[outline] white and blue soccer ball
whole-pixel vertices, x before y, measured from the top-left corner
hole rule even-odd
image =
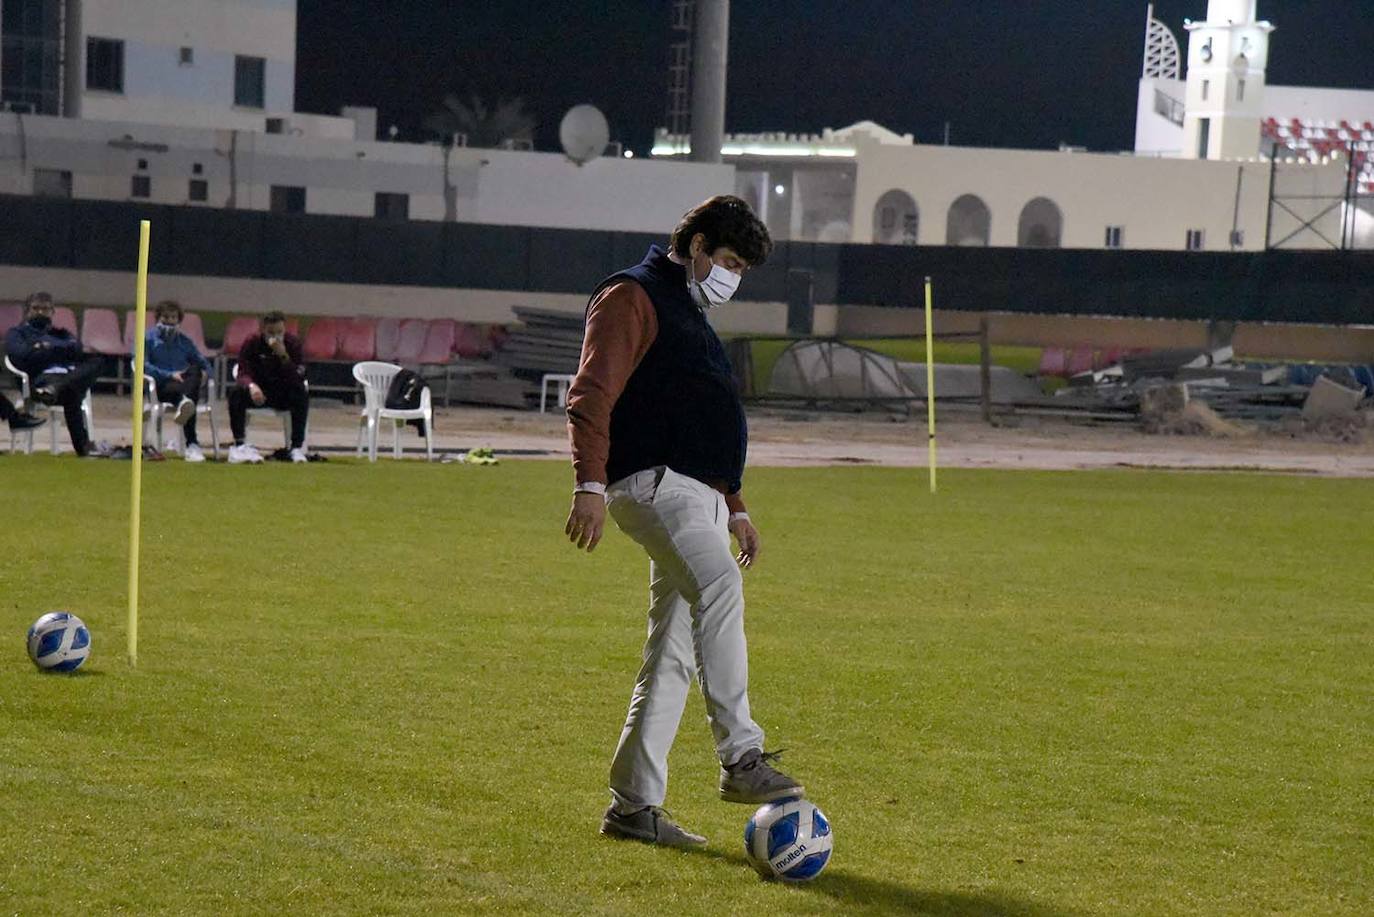
[[[71,613],[58,611],[44,614],[28,629],[27,646],[29,657],[40,670],[51,672],[72,672],[81,666],[89,656],[91,645],[89,630],[79,617]]]
[[[829,862],[833,845],[833,836],[829,822],[818,808],[805,798],[792,797],[764,805],[748,821],[744,834],[746,858],[762,876],[792,882],[808,881],[817,877]]]

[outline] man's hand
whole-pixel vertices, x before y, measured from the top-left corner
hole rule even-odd
[[[288,358],[288,353],[283,339],[275,338],[270,341],[269,346],[276,356],[284,360]]]
[[[248,388],[251,400],[255,406],[262,406],[265,402],[265,395],[262,389],[255,383],[250,383]]]
[[[748,519],[740,519],[729,523],[729,530],[734,536],[740,548],[736,560],[742,568],[750,568],[758,556],[760,545],[760,539],[757,531]]]
[[[172,372],[170,378],[177,382],[184,382],[184,374],[179,371],[177,372]]]
[[[574,494],[572,507],[564,531],[579,550],[584,548],[591,553],[602,538],[606,510],[605,498],[602,494],[581,492]]]

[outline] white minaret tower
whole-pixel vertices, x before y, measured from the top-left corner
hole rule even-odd
[[[1189,39],[1183,157],[1199,159],[1249,159],[1260,152],[1260,124],[1263,105],[1270,34],[1274,29],[1271,23],[1257,20],[1257,0],[1209,0],[1207,22],[1186,22]]]

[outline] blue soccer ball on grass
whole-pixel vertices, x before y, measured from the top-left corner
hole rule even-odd
[[[72,672],[79,668],[89,656],[91,645],[90,631],[78,616],[67,612],[58,611],[44,614],[29,629],[27,637],[27,649],[30,658],[39,669],[46,672]]]
[[[747,823],[744,835],[746,858],[762,876],[790,882],[804,882],[816,878],[829,862],[833,845],[833,836],[829,822],[818,808],[807,799],[794,797],[767,804],[757,810]]]

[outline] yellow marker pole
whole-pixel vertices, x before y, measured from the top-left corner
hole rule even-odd
[[[935,495],[937,488],[937,457],[936,436],[935,379],[933,358],[932,279],[927,276],[925,280],[925,327],[926,339],[928,430],[930,492]]]
[[[144,219],[140,224],[140,231],[136,298],[135,345],[133,375],[133,411],[132,422],[133,432],[130,528],[129,595],[127,630],[127,652],[130,665],[136,666],[137,654],[138,599],[141,507],[141,477],[143,434],[143,406],[145,358],[145,325],[150,228],[150,222]]]

